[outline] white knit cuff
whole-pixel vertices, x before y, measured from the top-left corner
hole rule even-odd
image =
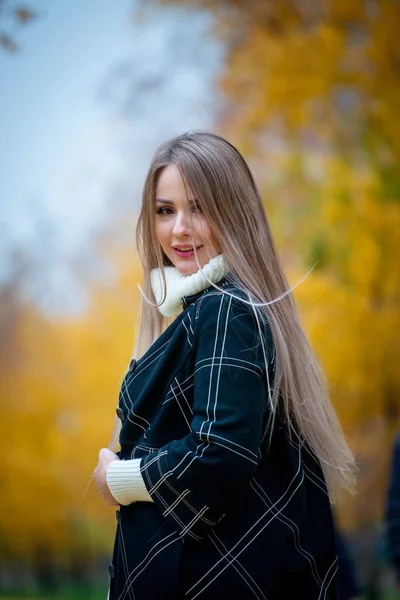
[[[128,505],[137,501],[153,501],[146,488],[140,470],[141,459],[132,459],[130,460],[114,460],[108,466],[106,473],[106,480],[111,493],[120,505]]]

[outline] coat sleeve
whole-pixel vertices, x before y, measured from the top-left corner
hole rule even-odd
[[[390,558],[396,570],[397,577],[400,582],[400,434],[396,440],[393,456],[389,486],[386,513],[387,539]]]
[[[147,488],[155,503],[183,538],[201,539],[223,517],[229,504],[245,491],[258,466],[260,440],[267,407],[267,381],[264,357],[256,320],[251,308],[237,300],[223,294],[205,297],[198,309],[193,341],[194,370],[193,381],[194,390],[193,411],[189,434],[181,440],[172,441],[157,452],[143,458],[141,462],[141,472]]]

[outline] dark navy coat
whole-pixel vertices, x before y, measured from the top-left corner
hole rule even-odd
[[[400,433],[396,439],[393,452],[386,511],[387,538],[388,546],[388,551],[390,559],[395,569],[398,582],[400,582]]]
[[[309,600],[336,599],[337,560],[330,504],[321,468],[306,445],[289,439],[282,420],[277,416],[271,441],[267,425],[270,414],[268,391],[274,375],[273,345],[270,332],[264,327],[269,367],[267,372],[255,315],[247,305],[210,288],[199,295],[183,298],[183,311],[137,363],[133,361],[122,385],[118,411],[122,422],[120,459],[141,458],[141,470],[145,484],[154,502],[136,502],[117,511],[118,524],[113,559],[110,569],[110,600],[241,599],[280,600],[298,598]],[[225,290],[234,289],[225,281]]]

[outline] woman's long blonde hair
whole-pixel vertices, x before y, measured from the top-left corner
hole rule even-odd
[[[219,135],[203,132],[188,132],[161,145],[152,160],[143,189],[142,207],[137,226],[137,244],[144,271],[144,287],[140,322],[135,352],[137,357],[142,355],[157,338],[165,327],[164,319],[157,308],[150,281],[151,269],[171,264],[162,252],[155,234],[155,201],[158,178],[164,168],[172,164],[177,166],[186,185],[197,202],[221,248],[225,263],[231,274],[254,301],[258,317],[267,321],[271,329],[275,348],[275,377],[270,396],[274,415],[279,408],[286,422],[289,433],[305,441],[320,461],[332,501],[338,500],[341,488],[354,489],[354,460],[345,440],[340,424],[328,396],[324,375],[301,327],[293,298],[281,267],[262,200],[248,165],[237,149]]]

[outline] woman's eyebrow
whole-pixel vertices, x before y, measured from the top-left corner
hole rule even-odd
[[[174,201],[166,199],[160,198],[156,198],[156,203],[161,203],[170,205],[174,205],[175,204]],[[189,204],[199,204],[198,200],[196,199],[192,199],[188,200]]]
[[[160,203],[172,205],[175,203],[173,201],[161,198],[156,198],[156,203]]]

